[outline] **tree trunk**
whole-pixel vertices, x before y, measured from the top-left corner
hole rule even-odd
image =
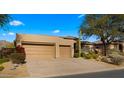
[[[107,56],[107,44],[104,38],[101,38],[101,39],[103,46],[103,55],[106,56]]]
[[[103,55],[106,56],[107,56],[107,45],[104,40],[103,42],[102,40],[103,44]]]

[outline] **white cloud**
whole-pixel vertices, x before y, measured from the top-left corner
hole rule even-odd
[[[15,35],[15,33],[11,32],[9,32],[8,35]]]
[[[81,18],[85,15],[83,14],[82,14],[77,17],[80,18]]]
[[[54,30],[53,33],[59,33],[61,31],[59,30]]]
[[[24,23],[20,21],[16,20],[14,20],[9,23],[11,26],[19,26],[24,25]]]

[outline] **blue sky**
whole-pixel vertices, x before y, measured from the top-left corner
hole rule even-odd
[[[1,30],[0,33],[0,40],[4,40],[11,41],[11,42],[15,39],[15,35],[16,33],[31,34],[41,34],[45,35],[60,36],[75,36],[77,37],[78,35],[79,27],[82,22],[84,19],[85,15],[81,14],[13,14],[11,15],[12,19],[10,23],[8,25],[9,30],[7,31],[5,31]],[[93,38],[88,39],[88,41],[92,41],[96,40],[92,37]]]

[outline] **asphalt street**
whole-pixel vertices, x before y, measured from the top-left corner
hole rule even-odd
[[[92,73],[82,74],[68,75],[64,76],[54,77],[55,78],[124,78],[124,69],[120,70],[114,70],[110,71],[98,72]]]

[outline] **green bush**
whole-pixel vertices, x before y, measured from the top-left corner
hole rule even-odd
[[[85,55],[86,54],[82,52],[81,55],[81,57],[84,57]]]
[[[0,64],[10,61],[9,60],[8,58],[2,58],[4,59],[0,59]]]
[[[13,53],[10,55],[10,59],[11,59],[13,64],[21,64],[25,62],[25,54],[23,53]]]
[[[93,60],[94,59],[96,59],[100,56],[97,54],[96,54],[92,55]]]
[[[120,65],[123,61],[124,63],[124,57],[120,55],[110,54],[112,55],[110,55],[106,57],[102,57],[101,61],[103,62],[112,63],[110,64]]]
[[[92,59],[92,55],[88,54],[85,54],[84,57],[86,59]]]
[[[97,59],[99,55],[93,52],[89,52],[89,53],[93,59]]]
[[[86,59],[96,59],[100,56],[99,55],[93,52],[90,52],[86,53],[82,52],[81,54],[81,58],[82,57]],[[74,53],[74,57],[77,58],[79,57],[79,54],[78,53]]]
[[[0,71],[4,70],[4,66],[0,65]]]
[[[82,57],[86,58],[87,59],[97,59],[99,55],[94,53],[95,52],[90,52],[86,54],[84,53],[82,53]]]
[[[106,56],[103,56],[101,59],[102,62],[108,62],[108,60]]]
[[[118,53],[122,56],[124,56],[124,52],[122,52]]]

